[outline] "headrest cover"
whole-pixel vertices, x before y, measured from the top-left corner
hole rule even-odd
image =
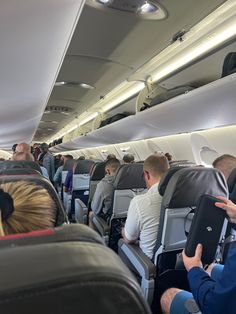
[[[234,168],[230,174],[227,181],[229,192],[229,193],[233,193],[232,192],[236,184],[236,168]]]
[[[143,177],[143,164],[138,163],[135,163],[131,164],[127,164],[123,165],[119,168],[115,178],[114,185],[115,190],[142,188],[146,188],[146,184]]]
[[[184,160],[177,160],[169,162],[171,168],[174,167],[187,167],[196,166],[196,163],[190,162],[192,161]]]
[[[77,165],[75,169],[74,174],[89,174],[92,166],[94,163],[94,161],[92,160],[78,160],[77,163]]]
[[[105,164],[107,163],[103,162],[99,162],[94,165],[92,173],[90,177],[90,181],[98,181],[102,179],[105,175]]]
[[[33,169],[37,171],[41,174],[42,174],[42,171],[40,167],[36,162],[32,161],[17,161],[8,160],[4,161],[0,161],[0,173],[3,174],[6,169]]]
[[[228,196],[228,190],[226,182],[224,177],[222,173],[214,168],[194,167],[189,167],[180,169],[173,174],[168,183],[163,197],[163,206],[171,208],[190,207],[195,207],[199,198],[202,194],[207,194],[215,196]]]

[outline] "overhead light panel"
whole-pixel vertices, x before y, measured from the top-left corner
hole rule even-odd
[[[72,81],[63,81],[61,82],[56,82],[55,85],[57,87],[80,87],[86,89],[95,89],[95,87],[89,84],[84,82]]]

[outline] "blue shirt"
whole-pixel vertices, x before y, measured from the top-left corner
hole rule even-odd
[[[194,267],[189,271],[188,276],[189,281],[192,293],[200,308],[203,314],[231,314],[236,313],[236,243],[232,243],[230,248],[224,268],[220,277],[216,282],[202,269],[198,267]]]

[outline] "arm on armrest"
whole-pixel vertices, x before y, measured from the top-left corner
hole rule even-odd
[[[106,221],[100,217],[96,215],[94,215],[92,219],[92,221],[97,230],[101,236],[105,236],[109,234],[110,230],[110,228]]]
[[[154,278],[156,273],[156,267],[152,262],[143,252],[139,247],[137,244],[128,244],[122,239],[120,239],[118,243],[118,253],[121,258],[125,264],[129,267],[129,265],[135,269],[141,277],[148,279]]]

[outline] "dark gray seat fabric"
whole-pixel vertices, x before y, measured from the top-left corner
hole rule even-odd
[[[131,273],[114,253],[103,245],[94,232],[85,226],[78,225],[71,228],[75,229],[70,233],[71,226],[66,226],[57,231],[57,241],[54,235],[29,236],[25,239],[26,243],[22,244],[22,239],[9,239],[0,241],[1,252],[0,257],[0,274],[1,278],[0,295],[0,312],[6,314],[43,314],[50,314],[54,313],[61,314],[75,314],[79,313],[88,314],[100,313],[107,314],[151,314],[150,310],[142,295],[140,288]]]
[[[227,181],[229,192],[229,196],[231,200],[235,203],[236,203],[236,168],[234,169],[233,169]]]
[[[13,175],[15,169],[32,169],[42,174],[42,171],[38,163],[33,161],[17,161],[7,160],[5,161],[0,161],[0,174],[9,173],[9,169]]]

